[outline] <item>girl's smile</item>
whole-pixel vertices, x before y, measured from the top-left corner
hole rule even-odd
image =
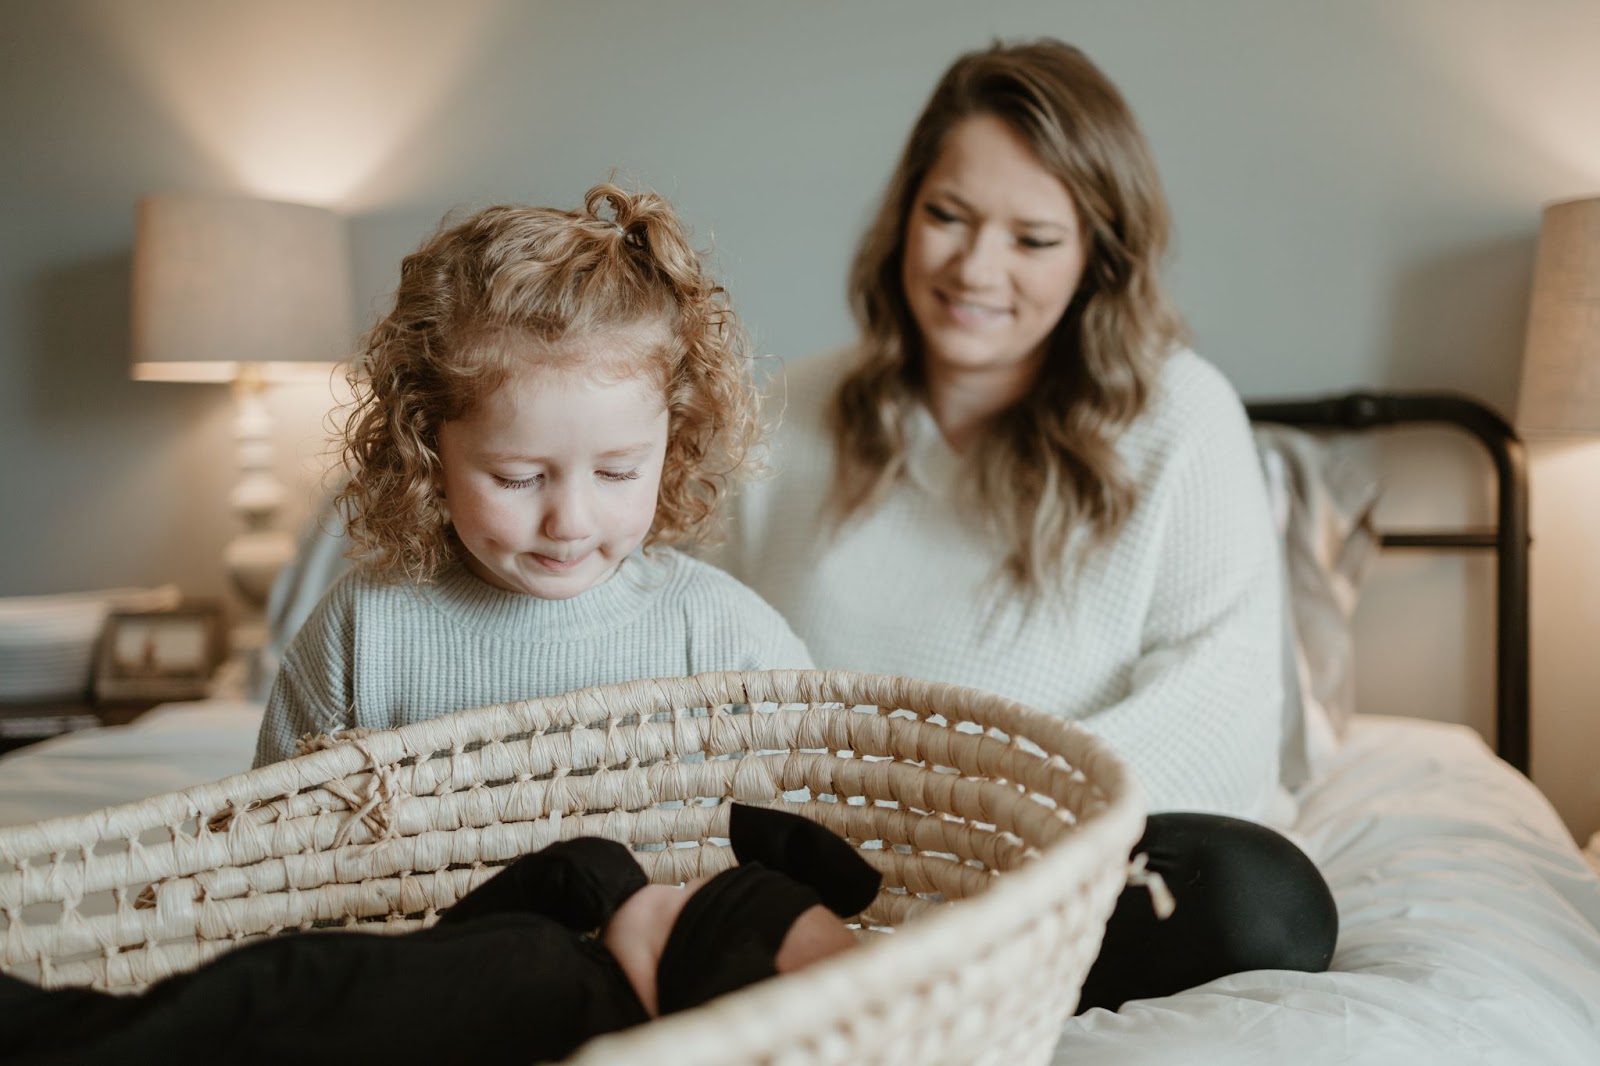
[[[585,553],[564,559],[558,559],[538,553],[530,553],[533,560],[538,564],[554,572],[564,573],[573,569],[590,557],[590,552]]]

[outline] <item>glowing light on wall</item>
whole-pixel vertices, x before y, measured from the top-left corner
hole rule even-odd
[[[101,6],[98,24],[201,145],[236,172],[240,193],[350,210],[363,187],[417,127],[430,118],[487,35],[507,0],[458,0],[448,5],[423,3],[312,3],[301,0],[280,0],[262,5],[113,3]]]
[[[1501,122],[1505,136],[1504,152],[1531,155],[1533,164],[1523,171],[1543,184],[1525,191],[1536,201],[1594,194],[1600,183],[1600,63],[1595,62],[1596,42],[1600,40],[1600,6],[1586,0],[1543,0],[1538,4],[1462,4],[1449,0],[1413,0],[1405,4],[1386,5],[1383,10],[1409,38],[1419,58],[1430,60],[1437,71]],[[1418,137],[1426,139],[1429,131],[1419,130]]]

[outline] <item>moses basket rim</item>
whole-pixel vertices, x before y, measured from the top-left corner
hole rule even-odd
[[[52,869],[78,849],[86,872],[96,845],[198,820],[197,837],[218,811],[281,814],[295,797],[356,779],[377,787],[381,768],[455,759],[483,744],[549,741],[545,729],[596,732],[610,745],[620,722],[672,710],[671,730],[702,739],[723,727],[758,728],[771,705],[790,722],[876,730],[891,743],[937,741],[970,726],[962,750],[979,752],[986,768],[934,766],[924,751],[892,750],[875,758],[803,747],[734,756],[732,780],[774,754],[778,765],[849,769],[870,775],[852,781],[926,782],[971,792],[966,815],[919,808],[882,795],[818,797],[788,808],[836,825],[877,815],[927,828],[1007,838],[1026,853],[1012,866],[990,868],[974,854],[862,850],[878,860],[934,861],[983,882],[971,895],[935,899],[901,929],[862,937],[873,942],[777,980],[763,982],[688,1011],[588,1042],[567,1061],[595,1066],[644,1061],[697,1063],[1044,1062],[1073,1006],[1127,872],[1127,858],[1144,825],[1144,796],[1127,765],[1102,741],[1072,721],[966,686],[851,671],[780,670],[712,673],[599,686],[554,696],[479,707],[330,744],[300,757],[132,803],[0,831],[0,945],[5,968],[16,966],[19,905],[39,901],[38,856],[51,856]],[[707,808],[670,813],[725,821],[728,800],[784,806],[784,788],[763,797],[727,794]],[[749,715],[681,719],[685,708],[751,708]],[[1027,828],[1007,827],[1006,803],[1026,814]],[[920,902],[908,881],[888,903]],[[640,769],[637,758],[621,767],[606,762],[599,769],[618,774]],[[352,795],[345,819],[352,826],[362,816]],[[914,716],[889,729],[882,723],[902,711]],[[383,839],[356,839],[354,846],[381,849]],[[706,829],[695,852],[724,850],[705,839]]]

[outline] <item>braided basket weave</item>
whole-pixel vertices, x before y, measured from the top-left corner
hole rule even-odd
[[[0,968],[39,983],[134,990],[255,937],[338,925],[388,933],[421,928],[506,862],[560,838],[597,834],[633,844],[653,881],[676,882],[727,868],[727,802],[785,804],[848,838],[885,876],[879,898],[860,917],[862,948],[649,1025],[591,1041],[572,1060],[588,1065],[632,1063],[1044,1063],[1096,952],[1143,822],[1142,798],[1123,764],[1090,735],[1065,721],[971,689],[880,676],[818,671],[772,671],[638,682],[465,711],[401,728],[342,737],[303,757],[137,803],[0,831]]]

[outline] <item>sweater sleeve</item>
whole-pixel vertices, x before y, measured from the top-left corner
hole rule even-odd
[[[254,768],[294,756],[296,740],[308,734],[329,733],[355,725],[349,696],[350,678],[348,639],[352,626],[347,584],[340,584],[328,592],[288,646],[270,694],[258,736],[253,764]]]
[[[1157,533],[1151,540],[1156,578],[1143,622],[1140,654],[1131,666],[1125,698],[1084,719],[1084,724],[1129,758],[1145,790],[1151,811],[1196,810],[1259,818],[1266,814],[1275,792],[1281,721],[1281,575],[1267,498],[1242,408],[1229,389],[1227,405],[1191,420],[1174,447],[1157,483]]]
[[[690,635],[690,671],[729,669],[752,671],[813,668],[813,659],[805,644],[781,613],[757,592],[724,569],[697,558],[685,556],[685,588],[681,606],[689,618],[686,627]]]

